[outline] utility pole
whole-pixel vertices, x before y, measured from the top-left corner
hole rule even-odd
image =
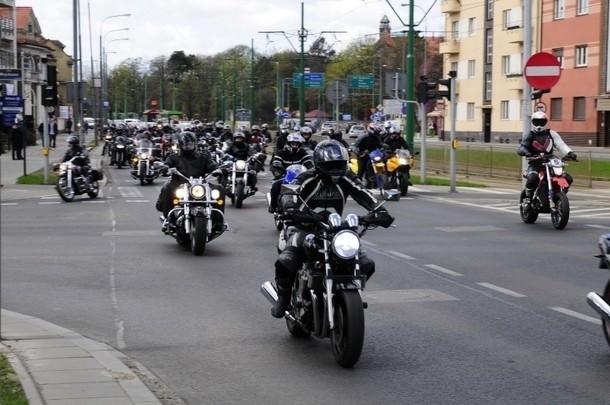
[[[299,31],[300,49],[300,58],[299,71],[300,75],[299,90],[299,122],[301,127],[304,126],[305,110],[305,102],[304,98],[305,86],[304,62],[305,60],[304,47],[304,43],[306,39],[307,35],[305,31],[304,24],[304,2],[301,2],[301,30]]]
[[[409,19],[408,44],[406,60],[405,94],[405,99],[408,101],[414,101],[414,78],[415,70],[414,47],[414,41],[415,37],[414,28],[414,4],[415,0],[410,0],[409,5]],[[407,138],[408,145],[413,145],[414,129],[413,103],[406,103],[405,131]],[[426,136],[423,132],[424,128],[421,129],[422,135],[420,136]]]
[[[251,107],[250,116],[250,129],[253,127],[254,119],[255,103],[254,80],[254,41],[255,40],[251,39],[251,56],[250,89],[250,109]]]

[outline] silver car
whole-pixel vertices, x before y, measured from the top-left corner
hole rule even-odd
[[[351,138],[357,138],[360,136],[365,134],[366,132],[364,125],[357,124],[351,126],[348,132],[348,137]]]

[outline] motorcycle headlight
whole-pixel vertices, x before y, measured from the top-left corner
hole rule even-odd
[[[140,155],[140,159],[145,160],[146,160],[148,156],[147,155],[146,153],[141,153]]]
[[[221,197],[221,193],[220,190],[216,189],[212,189],[211,192],[211,197],[213,200],[217,200]]]
[[[205,193],[205,188],[201,185],[196,185],[192,187],[191,186],[190,192],[192,197],[196,199],[201,199],[204,197]]]
[[[237,170],[245,170],[246,166],[246,162],[243,160],[237,160],[235,164]]]
[[[399,165],[406,165],[408,164],[408,160],[405,158],[400,158],[398,159]]]
[[[67,171],[67,164],[65,163],[61,163],[59,166],[59,170],[60,172],[64,172]]]
[[[183,187],[179,187],[175,192],[175,196],[179,199],[182,200],[186,195],[186,191]]]
[[[124,147],[124,145],[120,144],[119,143],[116,147],[118,148],[116,149],[123,149]]]
[[[553,167],[553,172],[554,174],[559,176],[563,174],[564,170],[564,168],[562,167]]]
[[[350,259],[356,256],[360,248],[360,239],[356,233],[352,231],[348,230],[343,230],[335,235],[332,241],[332,248],[336,255],[343,259]]]

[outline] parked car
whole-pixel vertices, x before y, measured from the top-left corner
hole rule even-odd
[[[351,126],[349,131],[347,135],[348,135],[349,138],[357,138],[360,136],[365,134],[366,132],[365,126],[360,124],[356,124]]]
[[[85,129],[93,129],[95,126],[95,119],[92,117],[84,117],[83,120],[84,126],[85,124]]]

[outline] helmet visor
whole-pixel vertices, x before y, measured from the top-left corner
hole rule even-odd
[[[532,125],[536,127],[545,127],[547,124],[548,120],[545,118],[536,118],[532,119]]]

